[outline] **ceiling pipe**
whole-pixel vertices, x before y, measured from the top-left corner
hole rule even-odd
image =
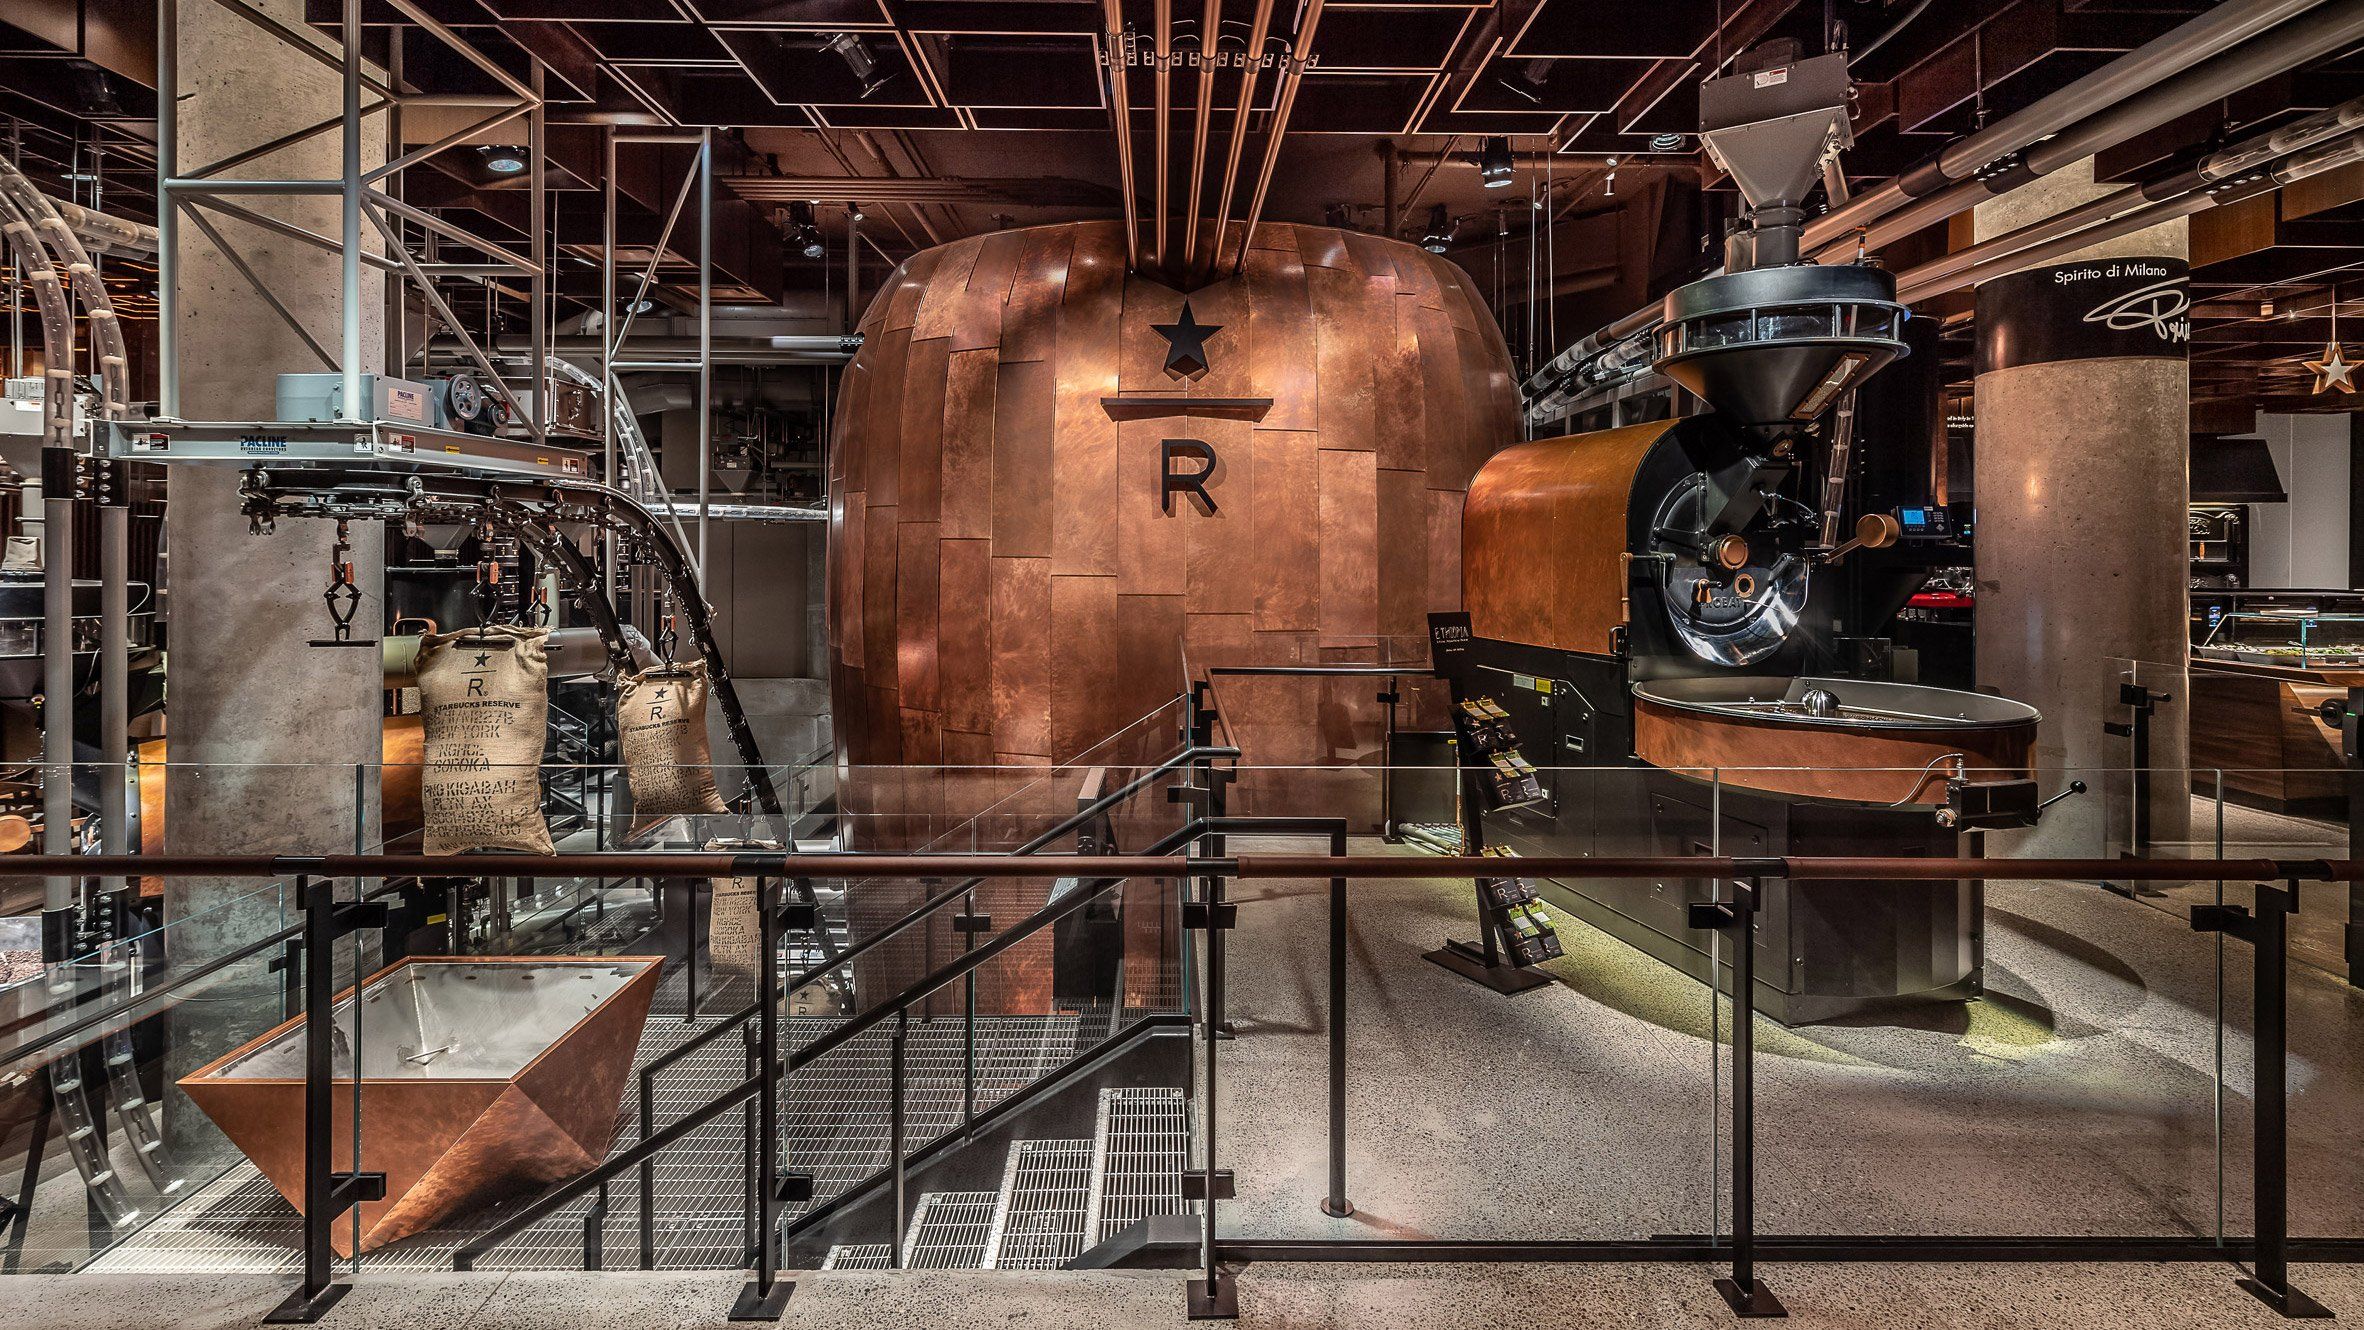
[[[1138,268],[1140,260],[1137,212],[1137,199],[1132,157],[1131,124],[1122,0],[1103,0],[1103,15],[1108,47],[1107,65],[1111,86],[1110,99],[1114,113],[1124,217],[1128,269]]]
[[[2145,204],[2068,233],[2043,238],[2041,242],[1993,250],[1966,266],[1939,267],[1943,260],[1898,275],[1900,301],[1924,300],[1973,286],[1981,281],[2065,257],[2093,245],[2169,221],[2278,190],[2287,184],[2364,160],[2364,133],[2353,133],[2290,156],[2232,184],[2188,190],[2181,195]],[[2005,235],[1948,259],[1957,259],[2011,238]],[[2043,222],[2021,230],[2038,230]]]
[[[1635,153],[1571,152],[1520,152],[1512,154],[1513,165],[1524,168],[1595,168],[1608,167],[1645,169],[1698,170],[1700,161],[1696,154],[1639,152]],[[1477,154],[1465,152],[1407,151],[1398,150],[1395,157],[1401,166],[1445,166],[1475,169],[1480,165]]]
[[[2028,149],[2021,163],[1937,190],[1866,228],[1859,248],[1876,249],[1991,198],[1999,196],[2258,82],[2364,40],[2364,4],[2344,2],[2301,17],[2256,40],[2114,104]],[[1851,261],[1858,246],[1852,234],[1843,234],[1816,256],[1825,263]]]
[[[1154,186],[1155,219],[1151,263],[1162,266],[1167,261],[1169,249],[1169,182],[1172,171],[1170,141],[1171,4],[1173,0],[1155,0],[1154,98],[1155,106],[1155,143],[1154,156],[1157,174]]]
[[[1189,188],[1184,208],[1184,271],[1195,271],[1200,223],[1200,202],[1203,192],[1213,104],[1213,77],[1222,0],[1206,0],[1200,26],[1199,71]]]
[[[2364,96],[2221,150],[2183,171],[2122,188],[2071,209],[1944,256],[1911,270],[1915,280],[1925,283],[1978,266],[1997,256],[2013,253],[2104,222],[2138,207],[2180,198],[2223,182],[2246,183],[2241,177],[2364,125]]]
[[[1207,260],[1209,269],[1220,262],[1219,253],[1239,174],[1254,95],[1262,65],[1262,53],[1268,40],[1274,0],[1257,0],[1248,43],[1218,202],[1213,214],[1215,233],[1210,239]]]
[[[1285,70],[1277,87],[1276,105],[1270,124],[1264,157],[1246,216],[1233,266],[1234,274],[1244,268],[1245,257],[1252,243],[1253,231],[1261,216],[1298,90],[1301,84],[1322,15],[1324,0],[1307,0],[1306,10]]]
[[[1811,251],[1868,226],[1911,201],[1972,177],[1978,171],[2109,106],[2151,88],[2160,79],[2202,62],[2323,4],[2325,0],[2227,0],[2156,39],[2137,48],[2081,80],[1954,142],[1917,166],[1862,194],[1806,226],[1804,245]]]

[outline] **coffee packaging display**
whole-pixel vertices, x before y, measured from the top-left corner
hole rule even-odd
[[[463,633],[428,635],[422,642],[417,670],[424,733],[421,790],[425,854],[438,855],[487,850],[550,854],[554,847],[542,811],[540,764],[546,740],[548,668],[545,630],[499,625]]]
[[[713,780],[706,718],[709,684],[705,661],[622,675],[617,692],[617,727],[638,832],[667,816],[727,813]]]

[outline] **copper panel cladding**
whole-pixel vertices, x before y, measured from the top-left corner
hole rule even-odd
[[[1635,473],[1649,450],[1679,421],[1662,421],[1587,434],[1520,444],[1495,454],[1472,480],[1463,514],[1462,581],[1473,632],[1480,637],[1597,654],[1610,652],[1612,632],[1628,621],[1624,597],[1628,510]],[[1535,577],[1537,568],[1556,570],[1552,577]]]
[[[998,233],[915,257],[880,289],[861,323],[869,338],[849,369],[863,387],[840,397],[831,459],[845,483],[832,497],[830,641],[842,760],[858,768],[989,752],[1000,762],[1062,762],[1180,689],[1184,642],[1196,665],[1416,658],[1426,613],[1459,607],[1460,498],[1477,461],[1516,432],[1511,361],[1465,276],[1439,257],[1380,237],[1285,224],[1258,227],[1241,273],[1187,293],[1196,322],[1213,326],[1204,373],[1169,373],[1161,324],[1178,324],[1185,293],[1124,270],[1121,225],[1089,222]],[[1314,759],[1341,746],[1321,731],[1322,694],[1285,680],[1267,688],[1229,688],[1251,719],[1250,763]],[[1162,441],[1203,440],[1217,452],[1209,515],[1185,495],[1161,502]],[[1135,405],[1181,398],[1271,399],[1268,405],[1222,411]],[[916,566],[935,546],[934,576]],[[1370,709],[1361,687],[1340,694]],[[1285,790],[1258,803],[1283,808]]]
[[[332,1225],[332,1245],[341,1256],[369,1251],[427,1229],[471,1207],[582,1173],[605,1158],[613,1142],[622,1097],[662,963],[654,957],[412,957],[382,970],[359,987],[338,995],[339,1063],[332,1096],[332,1157],[340,1168],[354,1167],[357,1116],[360,1171],[386,1173],[386,1197],[358,1206],[358,1245],[353,1222]],[[178,1085],[293,1205],[303,1205],[304,1021],[299,1016],[179,1080]]]

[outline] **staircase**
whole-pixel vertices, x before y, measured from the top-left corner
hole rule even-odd
[[[1102,1089],[1093,1139],[1023,1140],[1011,1144],[998,1191],[937,1191],[918,1196],[901,1243],[905,1269],[1060,1269],[1134,1223],[1154,1215],[1194,1213],[1179,1193],[1189,1139],[1188,1103],[1180,1089],[1153,1087]],[[894,1263],[887,1243],[833,1245],[821,1267],[830,1270],[889,1269]]]

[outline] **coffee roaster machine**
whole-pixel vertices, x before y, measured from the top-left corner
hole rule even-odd
[[[1702,87],[1703,138],[1751,205],[1727,246],[1726,271],[1671,292],[1653,334],[1651,367],[1707,404],[1705,413],[1514,445],[1492,457],[1470,486],[1462,525],[1466,624],[1440,624],[1438,666],[1460,701],[1483,699],[1503,715],[1533,783],[1468,781],[1464,827],[1489,850],[1531,855],[1957,856],[1991,829],[2032,825],[2044,806],[2029,766],[2038,713],[2017,701],[1893,680],[1878,640],[1840,619],[1846,561],[1897,542],[1893,516],[1866,514],[1842,537],[1843,482],[1854,389],[1905,350],[1893,276],[1867,265],[1800,262],[1801,202],[1847,134],[1844,55],[1779,64],[1756,60]],[[1980,990],[1982,884],[1963,882],[1769,880],[1762,886],[1755,941],[1758,1009],[1788,1023],[1822,1020],[1902,1000],[1961,1000]],[[1701,978],[1716,967],[1687,907],[1713,898],[1712,881],[1541,881],[1544,901]]]

